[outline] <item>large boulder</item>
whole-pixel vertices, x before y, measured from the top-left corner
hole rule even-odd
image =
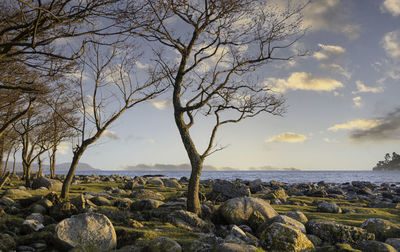
[[[131,194],[131,197],[138,199],[148,199],[161,200],[161,201],[165,200],[165,198],[161,193],[155,192],[151,190],[143,189],[141,189],[137,191],[133,191]]]
[[[385,243],[386,243],[390,245],[399,251],[400,251],[400,238],[390,238],[386,239]]]
[[[374,233],[377,240],[384,241],[388,238],[400,238],[400,226],[391,222],[390,221],[378,218],[371,218],[362,223],[361,228],[365,229],[369,232]]]
[[[79,214],[63,220],[56,225],[56,235],[59,240],[67,244],[71,247],[88,248],[99,251],[109,250],[115,248],[117,244],[117,239],[115,230],[110,220],[105,215],[94,213],[86,213],[82,214]]]
[[[148,249],[147,251],[152,252],[180,252],[182,251],[182,247],[175,241],[169,238],[165,237],[157,237],[149,242]]]
[[[288,225],[293,226],[297,228],[303,232],[304,234],[306,233],[306,229],[304,225],[300,222],[287,216],[283,215],[278,215],[267,221],[258,228],[257,233],[260,234],[264,231],[264,229],[268,227],[271,224],[276,222]]]
[[[364,252],[397,252],[397,250],[390,245],[385,243],[373,240],[369,240],[367,241],[363,241],[358,244],[358,248],[362,250]]]
[[[260,242],[262,247],[268,251],[295,251],[293,252],[302,251],[302,252],[309,251],[314,251],[314,245],[301,230],[293,226],[277,222],[274,222],[264,230],[260,237]]]
[[[163,180],[164,184],[165,187],[174,188],[182,188],[182,187],[178,180],[174,178],[170,178],[172,179],[167,179]]]
[[[7,189],[4,194],[4,196],[9,198],[12,199],[20,199],[29,198],[33,196],[25,190],[17,189]]]
[[[32,185],[32,189],[38,189],[42,187],[44,187],[48,189],[48,190],[57,191],[61,191],[62,187],[62,182],[58,180],[48,178],[44,177],[41,177],[34,180],[33,181]]]
[[[165,186],[164,185],[164,182],[162,181],[163,180],[157,177],[152,177],[154,178],[150,178],[148,181],[147,179],[147,183],[145,184],[150,185],[161,187]]]
[[[262,199],[249,197],[244,197],[242,198],[234,198],[227,201],[219,208],[220,213],[225,221],[231,224],[241,225],[244,224],[248,224],[249,220],[253,214],[256,210],[265,220],[272,218],[279,214],[272,208],[268,202]]]
[[[232,182],[224,180],[216,180],[213,184],[211,193],[209,194],[207,198],[213,200],[220,201],[222,202],[227,200],[230,199],[238,197],[249,197],[251,194],[250,189],[245,185],[239,182]]]
[[[307,233],[312,234],[317,236],[323,240],[331,244],[340,243],[356,243],[365,240],[373,240],[376,236],[373,234],[368,232],[367,230],[357,227],[345,225],[318,219],[308,221],[306,224]]]
[[[96,196],[90,199],[90,201],[94,203],[95,205],[100,206],[111,206],[114,204],[111,201],[106,198],[102,196],[98,196],[100,195]]]
[[[283,188],[279,188],[263,196],[264,200],[265,199],[273,200],[276,199],[287,201],[285,200],[289,197],[288,196]]]
[[[298,221],[304,224],[308,222],[308,219],[304,213],[300,211],[292,211],[294,212],[289,212],[285,214],[285,215]]]
[[[317,211],[321,212],[330,213],[342,213],[342,212],[341,208],[334,203],[332,202],[324,202],[326,201],[318,203],[317,207]]]

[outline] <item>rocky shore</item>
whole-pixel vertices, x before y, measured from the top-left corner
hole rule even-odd
[[[188,178],[174,179],[156,176],[131,177],[90,175],[92,176],[75,176],[69,201],[62,201],[59,197],[62,177],[53,180],[45,177],[34,180],[31,188],[25,188],[20,178],[14,177],[8,185],[0,191],[0,251],[159,251],[167,252],[172,251],[318,251],[400,251],[400,183],[376,185],[368,182],[355,181],[341,184],[324,182],[291,184],[274,181],[245,181],[205,180],[201,182],[202,215],[198,216],[186,210],[186,191],[188,182]]]

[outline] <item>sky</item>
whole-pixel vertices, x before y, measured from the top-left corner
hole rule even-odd
[[[221,128],[217,136],[217,143],[226,148],[207,158],[205,164],[220,168],[231,167],[246,170],[252,167],[270,166],[280,168],[292,167],[304,170],[370,170],[388,152],[399,152],[400,132],[400,18],[400,0],[314,0],[304,10],[304,27],[308,28],[306,35],[296,44],[294,48],[310,50],[309,55],[289,62],[272,63],[260,77],[261,81],[286,97],[287,112],[282,116],[263,115]],[[99,169],[116,170],[139,164],[181,164],[189,162],[173,119],[173,111],[169,101],[162,97],[142,105],[125,113],[106,133],[100,141],[87,150],[81,160]],[[206,123],[200,122],[193,129],[195,141],[201,148],[205,146],[209,130]],[[65,143],[60,149],[57,162],[71,162],[71,153],[69,144]]]

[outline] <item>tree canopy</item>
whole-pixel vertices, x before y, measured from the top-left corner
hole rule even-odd
[[[391,156],[389,153],[386,153],[385,156],[385,160],[381,161],[379,161],[375,167],[372,169],[375,171],[387,171],[400,170],[400,155],[395,152],[393,152]]]

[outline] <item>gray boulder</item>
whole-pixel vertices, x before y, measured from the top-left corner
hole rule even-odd
[[[33,179],[32,185],[32,189],[38,189],[42,187],[44,187],[52,191],[61,191],[62,187],[62,182],[58,180],[48,178],[44,177],[41,177],[34,180]]]
[[[278,215],[267,221],[262,225],[259,228],[257,233],[261,234],[264,230],[266,228],[271,224],[276,222],[292,226],[296,227],[304,233],[306,233],[306,229],[304,225],[300,222],[287,216],[283,215]]]
[[[92,198],[89,200],[95,204],[95,205],[100,206],[111,206],[114,204],[111,201],[106,198],[102,196],[97,196]]]
[[[317,211],[321,212],[330,213],[342,213],[342,212],[341,208],[334,203],[332,202],[324,202],[326,201],[318,203],[317,207]]]
[[[399,238],[400,236],[400,226],[391,222],[390,221],[378,218],[371,218],[362,223],[361,228],[363,228],[367,230],[367,231],[375,234],[377,240],[384,241],[389,238]]]
[[[9,198],[12,199],[20,199],[29,198],[33,196],[25,190],[17,189],[7,189],[4,194],[4,196]]]
[[[304,224],[308,222],[308,219],[303,212],[299,211],[292,211],[294,212],[289,212],[285,214],[285,215],[298,221]]]
[[[238,197],[249,197],[251,194],[250,189],[245,185],[239,182],[232,182],[224,180],[215,180],[212,186],[212,190],[210,194],[207,198],[208,198],[212,200],[220,201],[222,202],[227,200],[230,199]]]
[[[262,247],[268,251],[303,251],[301,252],[310,251],[314,251],[314,245],[301,230],[293,226],[288,225],[281,223],[275,222],[266,228],[260,236],[260,242]]]
[[[366,230],[361,228],[330,222],[325,220],[315,219],[310,221],[306,223],[306,229],[308,234],[312,234],[317,236],[322,239],[322,240],[331,244],[340,243],[356,243],[365,240],[372,240],[375,238],[375,234],[370,233]]]
[[[71,247],[86,248],[90,248],[94,250],[101,251],[109,250],[115,248],[117,244],[117,239],[114,227],[109,219],[105,215],[94,213],[86,213],[82,214],[79,214],[63,220],[56,225],[56,235],[59,240],[67,244]]]
[[[242,198],[234,198],[227,201],[219,208],[220,213],[226,222],[230,224],[242,225],[243,224],[248,224],[250,218],[256,211],[267,220],[274,217],[278,215],[278,214],[270,205],[267,201],[258,198],[244,197]]]
[[[161,193],[155,192],[151,190],[143,189],[141,189],[137,191],[133,191],[131,194],[131,197],[138,199],[148,199],[161,200],[161,201],[165,200],[165,198]]]
[[[164,186],[164,182],[162,181],[163,180],[157,177],[153,177],[153,178],[148,179],[146,184],[148,185],[159,186],[157,187],[162,187]]]
[[[153,252],[180,252],[182,251],[182,247],[175,241],[169,238],[165,237],[159,237],[150,241],[148,247],[148,251]]]
[[[182,188],[182,187],[178,180],[174,178],[170,179],[167,179],[163,180],[164,184],[165,187],[174,188],[178,188],[178,189]]]
[[[273,200],[277,199],[285,201],[288,197],[288,196],[283,188],[279,188],[269,193],[262,197],[265,199]]]

